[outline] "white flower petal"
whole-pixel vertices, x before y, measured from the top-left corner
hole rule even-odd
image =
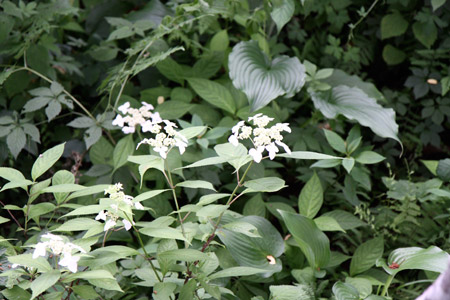
[[[128,220],[124,219],[122,221],[126,230],[129,231],[131,229],[132,225]],[[133,223],[134,225],[134,222]]]
[[[35,249],[33,253],[33,254],[32,258],[35,259],[40,256],[45,256],[46,254],[47,242],[39,242],[41,243],[36,244]]]
[[[153,110],[154,109],[153,105],[147,103],[143,101],[140,103],[147,108],[149,110]]]
[[[237,123],[238,124],[233,127],[232,128],[232,132],[233,134],[237,134],[239,130],[243,125],[244,127],[245,121],[241,121]]]
[[[135,127],[131,126],[126,126],[122,127],[123,134],[124,133],[126,134],[133,133],[135,132]]]
[[[228,140],[232,145],[236,147],[237,145],[238,147],[239,142],[236,135],[231,135]]]
[[[106,221],[107,216],[106,211],[102,210],[102,212],[101,210],[95,218],[95,220],[102,220]]]
[[[145,210],[144,206],[139,202],[135,202],[134,205],[136,209],[141,210]]]
[[[249,151],[249,154],[257,164],[258,163],[262,160],[262,153],[257,150],[253,148],[252,147]]]
[[[104,231],[110,230],[109,229],[114,227],[116,224],[117,223],[113,220],[112,219],[108,220],[105,224],[104,229]]]
[[[58,264],[62,266],[64,266],[68,268],[71,272],[76,273],[78,268],[77,264],[80,259],[80,257],[78,256],[73,256],[66,254],[65,254]]]
[[[276,154],[279,150],[274,143],[272,143],[268,145],[264,148],[269,152],[269,157],[272,161],[274,159]]]
[[[152,129],[154,125],[153,124],[150,120],[146,120],[145,122],[141,124],[141,128],[142,132],[150,132]]]
[[[158,124],[164,121],[162,119],[160,116],[159,112],[154,112],[151,117],[152,121],[152,123],[154,123]]]
[[[122,105],[118,107],[118,110],[124,114],[127,114],[128,110],[129,106],[130,108],[130,104],[131,103],[127,102]]]
[[[123,127],[124,125],[124,118],[120,115],[118,114],[114,120],[113,119],[112,125],[119,126],[119,127]]]
[[[290,154],[291,152],[291,151],[288,146],[284,143],[280,141],[275,141],[275,143],[282,147],[284,148],[282,149],[284,149],[286,153]]]

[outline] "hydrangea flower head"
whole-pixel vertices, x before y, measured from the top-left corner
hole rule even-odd
[[[278,123],[267,129],[267,125],[274,119],[259,113],[254,116],[248,118],[248,123],[252,122],[254,126],[247,126],[244,121],[238,122],[232,129],[233,134],[229,137],[228,141],[235,146],[239,145],[239,140],[249,139],[252,143],[254,147],[248,150],[248,154],[252,157],[254,161],[258,163],[262,160],[264,151],[267,151],[271,160],[273,160],[279,151],[279,146],[283,148],[286,153],[292,153],[286,144],[282,142],[283,137],[281,133],[284,131],[291,133],[291,130],[288,123]]]
[[[46,256],[48,250],[55,255],[60,257],[58,264],[62,266],[67,267],[71,272],[76,273],[78,268],[77,264],[80,259],[80,256],[73,256],[72,253],[78,251],[82,253],[87,253],[84,249],[79,246],[69,242],[65,242],[63,238],[59,236],[48,233],[41,236],[41,242],[35,245],[35,249],[33,253],[33,259],[42,256]]]
[[[154,108],[152,105],[145,102],[141,102],[142,106],[138,109],[130,107],[130,103],[127,102],[117,108],[124,116],[118,114],[111,124],[121,127],[123,132],[127,134],[135,132],[137,124],[140,125],[143,132],[151,131],[151,127],[163,121],[162,120],[158,112],[151,112]]]

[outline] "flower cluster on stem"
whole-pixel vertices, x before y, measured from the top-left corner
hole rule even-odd
[[[111,185],[108,189],[105,190],[105,195],[109,195],[109,199],[111,199],[113,203],[111,203],[109,209],[100,211],[94,220],[101,220],[105,221],[104,232],[112,228],[117,225],[117,222],[122,214],[127,212],[124,208],[132,209],[133,208],[141,210],[145,209],[140,202],[133,202],[133,197],[127,195],[122,191],[123,187],[121,183],[116,183],[115,185]],[[129,220],[126,218],[122,218],[122,222],[127,232],[134,224],[133,220]]]
[[[138,109],[130,107],[130,103],[126,102],[117,109],[125,116],[118,114],[111,124],[121,127],[123,132],[127,134],[136,132],[136,126],[140,124],[142,132],[147,132],[152,130],[153,126],[162,122],[163,121],[160,116],[158,112],[151,112],[154,108],[152,105],[145,102],[141,102],[142,106]]]
[[[165,159],[170,149],[174,147],[178,147],[180,154],[183,154],[187,146],[188,140],[181,134],[173,128],[178,128],[176,124],[170,121],[166,120],[162,120],[161,125],[155,124],[150,131],[155,134],[154,138],[146,139],[148,138],[143,139],[139,144],[138,142],[137,148],[142,144],[147,144],[151,146],[155,152],[159,153],[161,157]]]
[[[80,256],[73,256],[72,253],[78,251],[82,253],[86,253],[86,251],[81,247],[69,242],[65,242],[63,238],[59,236],[48,233],[41,237],[41,242],[35,245],[35,249],[33,253],[33,259],[42,256],[46,257],[47,251],[50,251],[53,255],[60,256],[61,259],[59,260],[58,264],[64,267],[67,267],[71,272],[76,273],[78,268],[77,264],[80,259]]]
[[[273,160],[279,151],[278,146],[282,147],[286,153],[292,153],[286,144],[282,142],[283,138],[281,133],[284,131],[291,133],[291,130],[288,123],[278,123],[268,128],[265,127],[274,119],[260,113],[248,118],[248,122],[252,122],[254,126],[246,126],[245,121],[241,121],[231,129],[233,134],[229,137],[228,141],[235,146],[239,145],[239,140],[249,139],[252,143],[254,147],[250,149],[248,153],[257,164],[263,159],[263,152],[267,150],[270,159]]]

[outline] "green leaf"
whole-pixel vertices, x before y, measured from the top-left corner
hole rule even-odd
[[[76,285],[72,286],[72,289],[76,295],[80,296],[81,299],[91,300],[95,299],[99,299],[100,297],[92,286],[88,285]]]
[[[442,92],[441,93],[442,96],[445,96],[446,94],[450,89],[450,76],[446,76],[441,79]]]
[[[436,170],[436,175],[441,179],[446,182],[450,181],[450,159],[448,158],[439,161]]]
[[[262,178],[246,181],[244,182],[244,186],[248,188],[244,191],[244,193],[259,192],[275,192],[280,190],[286,186],[285,181],[279,178],[275,177],[264,177],[266,178]]]
[[[193,104],[191,104],[176,100],[169,100],[171,101],[166,101],[156,107],[156,111],[160,113],[160,114],[163,119],[176,119],[180,118],[190,111],[192,109],[195,107]]]
[[[270,293],[270,299],[277,300],[314,300],[316,299],[314,291],[310,285],[302,284],[300,285],[294,285],[296,286],[288,285],[277,285],[279,286],[272,285],[269,287]]]
[[[380,162],[386,159],[386,158],[375,152],[371,151],[363,151],[355,158],[357,162],[364,164],[375,164]]]
[[[247,222],[243,222],[238,220],[238,221],[231,222],[224,225],[223,228],[236,232],[238,232],[246,235],[250,237],[261,237],[258,232],[257,228],[253,225]]]
[[[233,277],[248,276],[261,273],[267,272],[267,270],[263,269],[254,268],[250,267],[245,267],[240,266],[236,267],[233,267],[225,269],[208,276],[208,279],[211,280],[220,278]]]
[[[208,158],[202,159],[192,164],[182,167],[182,169],[189,168],[201,167],[205,166],[221,164],[227,162],[227,160],[226,158],[218,157],[210,157]]]
[[[58,184],[60,185],[55,185],[45,188],[40,191],[43,193],[53,193],[72,192],[79,191],[85,189],[85,187],[81,185],[75,184]]]
[[[93,145],[97,143],[100,139],[102,135],[102,128],[98,126],[94,125],[96,126],[89,127],[85,132],[83,137],[86,145],[86,149],[88,149]],[[109,152],[102,152],[105,159],[109,158],[109,156],[104,155]],[[105,151],[104,148],[103,151]]]
[[[88,280],[89,283],[97,287],[99,287],[108,291],[116,291],[123,292],[123,290],[122,290],[117,282],[117,279],[92,279]]]
[[[14,264],[14,263],[31,268],[35,268],[40,272],[48,272],[52,270],[54,270],[53,269],[45,258],[41,257],[33,258],[31,253],[27,253],[29,254],[24,254],[13,256],[9,256],[8,259],[10,263]]]
[[[20,127],[15,127],[9,134],[6,139],[7,145],[11,153],[15,159],[16,159],[23,148],[25,147],[26,143],[26,136],[24,130]]]
[[[175,239],[186,241],[181,231],[180,230],[169,227],[161,228],[144,228],[146,227],[139,229],[139,232],[146,235],[158,238],[162,238]]]
[[[211,190],[216,191],[211,183],[206,181],[200,180],[189,180],[181,182],[177,184],[176,183],[176,187],[181,187],[199,189],[197,188],[207,189]]]
[[[210,49],[213,51],[217,51],[224,52],[228,49],[229,43],[229,39],[228,35],[227,30],[222,30],[218,32],[211,38],[210,45]]]
[[[130,134],[120,140],[114,148],[113,156],[113,160],[114,168],[113,172],[122,166],[127,163],[128,157],[132,155],[134,151],[135,147],[135,146],[132,135]]]
[[[55,210],[56,206],[54,204],[47,202],[43,202],[45,203],[39,203],[35,205],[30,205],[29,208],[29,212],[28,217],[31,218],[35,218]]]
[[[210,218],[216,218],[229,208],[229,205],[212,204],[201,208],[201,209],[196,212],[196,215],[199,217]]]
[[[425,47],[429,48],[433,45],[437,38],[437,35],[438,31],[434,23],[431,18],[428,22],[424,23],[420,22],[415,22],[412,27],[414,35],[419,42],[423,44]]]
[[[276,24],[277,26],[278,32],[279,34],[285,24],[289,22],[293,15],[295,10],[295,4],[293,0],[283,0],[281,1],[277,1],[273,2],[274,6],[271,13],[270,14],[272,18]]]
[[[247,150],[244,145],[239,143],[237,147],[229,143],[225,143],[223,144],[217,144],[214,148],[219,157],[225,160],[230,164],[237,170],[238,170],[253,159],[247,154]]]
[[[265,203],[262,199],[261,194],[257,194],[245,203],[242,214],[246,216],[253,215],[254,215],[262,217],[265,217],[266,212]]]
[[[365,242],[358,247],[355,251],[350,264],[350,275],[353,276],[361,273],[365,271],[370,269],[383,254],[384,248],[384,241],[382,237],[378,237]]]
[[[31,283],[30,287],[32,291],[32,295],[31,300],[34,299],[49,288],[53,286],[59,280],[60,276],[61,275],[59,270],[52,270],[44,273],[39,276]]]
[[[332,210],[334,211],[327,212],[322,215],[323,216],[327,216],[331,217],[337,221],[341,227],[345,230],[349,230],[357,228],[361,226],[366,226],[367,224],[356,217],[352,214],[348,212],[340,210]]]
[[[28,100],[26,104],[25,104],[23,108],[23,112],[32,112],[40,109],[46,106],[52,99],[53,98],[48,97],[38,96],[38,97]]]
[[[6,288],[1,291],[2,295],[7,298],[5,299],[12,300],[28,300],[31,298],[31,294],[18,286],[19,285],[15,285],[11,288]]]
[[[443,5],[445,4],[446,0],[431,0],[431,4],[433,9],[433,11],[435,11]]]
[[[435,246],[430,246],[429,248],[411,247],[397,249],[391,252],[388,258],[387,263],[381,259],[377,261],[377,266],[382,266],[385,271],[389,274],[394,275],[403,270],[413,269],[424,270],[441,273],[447,269],[449,256],[448,253]],[[393,263],[399,264],[398,268],[388,268]]]
[[[203,135],[206,131],[207,130],[207,126],[193,126],[181,130],[178,132],[182,135],[187,139],[191,139],[195,137],[199,137]]]
[[[405,33],[407,29],[408,25],[408,22],[404,19],[402,15],[398,13],[394,13],[392,14],[386,15],[382,18],[381,23],[381,37],[382,39],[386,39],[392,37],[399,36]]]
[[[202,56],[194,65],[192,69],[192,77],[208,79],[215,75],[219,70],[222,66],[224,59],[224,52],[213,52]]]
[[[62,104],[55,99],[49,102],[45,110],[45,112],[47,116],[49,122],[53,119],[58,115],[59,115],[62,109]]]
[[[398,131],[398,126],[395,121],[395,110],[384,108],[377,103],[376,100],[370,97],[360,89],[356,87],[338,86],[329,91],[323,92],[312,92],[311,96],[315,106],[319,110],[328,118],[335,118],[341,114],[351,120],[355,120],[364,126],[368,127],[376,134],[382,137],[391,138],[401,143],[397,135]]]
[[[340,231],[345,232],[345,231],[335,219],[331,217],[322,215],[322,216],[319,217],[314,219],[314,221],[317,227],[322,231]]]
[[[338,159],[342,159],[342,158],[325,154],[307,151],[294,151],[289,154],[285,153],[279,154],[276,155],[279,157],[283,157],[296,159],[309,160],[321,160]]]
[[[36,181],[37,178],[43,174],[55,164],[63,154],[65,143],[58,145],[46,151],[38,157],[32,167],[31,174],[33,181]]]
[[[104,190],[108,188],[111,185],[107,184],[99,184],[101,185],[96,185],[88,187],[86,187],[83,189],[74,193],[70,194],[66,201],[68,201],[75,198],[82,197],[95,194],[100,193],[104,194]]]
[[[333,286],[332,290],[336,300],[360,300],[359,293],[352,285],[338,281]]]
[[[183,85],[184,81],[184,77],[183,76],[184,74],[182,66],[177,63],[176,61],[169,57],[164,60],[160,62],[156,65],[156,67],[160,73],[164,75],[165,77],[182,85]]]
[[[335,150],[341,153],[346,153],[346,144],[344,140],[336,133],[330,130],[327,130],[325,129],[323,130],[326,138],[330,146]]]
[[[224,244],[231,255],[240,266],[244,266],[266,270],[266,273],[262,274],[263,277],[267,277],[276,272],[278,272],[282,270],[281,261],[277,259],[274,264],[269,264],[267,257],[271,256],[275,258],[279,257],[284,251],[284,243],[281,236],[275,227],[266,219],[256,216],[248,216],[238,219],[240,222],[246,222],[251,224],[257,228],[258,232],[261,237],[250,237],[244,234],[224,229],[218,230],[217,235]]]
[[[0,192],[4,191],[8,189],[11,189],[19,187],[25,189],[26,191],[26,187],[34,183],[29,180],[24,179],[26,180],[14,181],[10,182],[4,185],[0,191]]]
[[[92,270],[90,271],[85,271],[78,273],[72,273],[64,277],[63,282],[71,282],[77,279],[82,279],[86,280],[93,279],[114,279],[114,278],[110,272],[105,270]]]
[[[312,177],[311,177],[303,188],[298,198],[298,202],[299,210],[300,214],[312,219],[316,216],[320,209],[323,203],[323,190],[321,185],[320,180],[315,171]]]
[[[255,111],[265,106],[277,97],[282,96],[289,98],[298,93],[303,86],[306,78],[305,68],[296,57],[280,56],[271,61],[268,58],[259,48],[258,43],[254,41],[241,42],[234,46],[232,51],[229,56],[229,75],[232,80],[234,86],[245,93],[250,103],[251,112]]]
[[[2,224],[10,221],[10,220],[1,216],[0,217],[0,224]]]
[[[372,285],[371,281],[365,278],[358,278],[346,277],[345,282],[346,283],[351,285],[356,288],[361,298],[365,298],[364,299],[372,293]]]
[[[176,283],[170,282],[157,282],[154,286],[154,292],[153,299],[156,300],[168,300],[173,299],[172,295],[177,287]]]
[[[99,224],[101,224],[100,223],[90,218],[75,218],[77,219],[72,219],[66,222],[54,230],[55,231],[82,231],[87,230]]]
[[[313,220],[310,219],[301,215],[291,213],[279,210],[278,212],[280,213],[289,231],[294,238],[307,259],[311,267],[315,269],[326,266],[330,258],[330,246],[328,238],[323,232],[318,229]]]
[[[406,53],[402,51],[395,47],[389,44],[383,48],[383,50],[382,55],[385,62],[389,65],[396,65],[402,63],[406,58]]]
[[[205,100],[211,104],[224,110],[234,114],[236,110],[235,103],[231,94],[225,87],[220,84],[216,82],[205,79],[199,78],[189,78],[188,81],[191,86],[198,95]]]
[[[231,194],[223,193],[219,193],[217,194],[210,194],[202,196],[197,204],[197,205],[202,206],[207,205],[216,201],[223,198],[231,196],[229,195]]]
[[[19,171],[13,168],[5,167],[0,167],[0,177],[5,179],[9,181],[19,181],[26,180],[26,179],[23,174]]]
[[[54,186],[64,184],[73,184],[75,181],[75,176],[70,172],[66,170],[60,170],[56,172],[52,178],[52,185]],[[61,193],[54,193],[55,198],[58,204],[64,201],[67,196],[69,195],[69,191],[64,191]]]
[[[165,260],[172,261],[180,261],[193,262],[199,260],[206,260],[208,259],[208,255],[198,250],[190,249],[174,249],[176,250],[171,250],[160,253],[158,256]]]
[[[169,189],[166,189],[162,190],[156,190],[145,192],[141,194],[140,194],[134,198],[135,203],[136,202],[139,202],[150,199],[164,192],[169,191],[171,190]]]
[[[347,173],[350,173],[353,168],[355,163],[355,159],[352,157],[347,157],[343,159],[342,162],[343,167],[346,169]]]

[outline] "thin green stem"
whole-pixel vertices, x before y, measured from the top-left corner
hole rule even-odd
[[[389,287],[392,282],[393,279],[395,275],[389,275],[383,288],[381,295],[382,297],[386,296]]]
[[[166,160],[164,161],[167,169],[167,174],[166,179],[168,179],[170,187],[171,187],[172,193],[176,207],[177,211],[178,218],[180,223],[180,225],[182,232],[183,237],[186,239],[186,236],[183,223],[183,219],[181,215],[181,214],[177,197],[171,174],[170,170],[167,164]],[[185,242],[186,246],[187,248],[187,242]]]
[[[131,220],[127,214],[125,214],[126,217],[128,221],[129,221],[137,235],[138,240],[145,255],[145,256],[149,262],[153,271],[154,271],[155,275],[160,283],[162,280],[158,273],[157,272],[156,268],[152,262],[151,258],[150,260],[150,255],[148,254],[146,250],[143,242],[138,229],[137,229],[133,223],[132,218]]]
[[[367,17],[379,1],[380,0],[375,0],[369,8],[366,13],[364,13],[358,21],[354,24],[352,24],[352,26],[350,29],[350,31],[347,39],[347,43],[348,45],[353,37],[353,32],[356,27]]]

